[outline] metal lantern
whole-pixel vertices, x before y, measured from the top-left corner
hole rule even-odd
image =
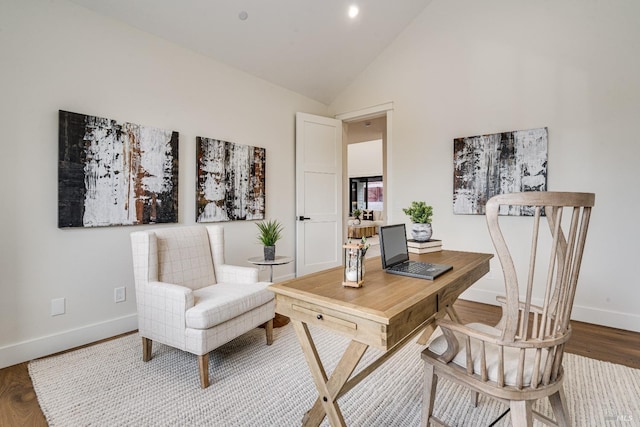
[[[353,287],[358,288],[363,285],[364,271],[364,263],[363,265],[364,257],[364,245],[360,243],[356,244],[347,243],[343,245],[344,261],[344,269],[342,285],[346,287]]]

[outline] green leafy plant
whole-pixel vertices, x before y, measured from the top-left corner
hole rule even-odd
[[[362,254],[363,258],[365,256],[368,249],[369,249],[370,245],[367,241],[367,237],[363,236],[360,243],[363,245],[362,250]]]
[[[354,209],[352,212],[353,217],[357,219],[359,219],[362,212],[360,209]]]
[[[256,224],[259,230],[258,239],[264,246],[275,246],[275,243],[282,237],[283,225],[276,220],[270,220],[257,223]]]
[[[421,223],[430,224],[432,220],[433,212],[433,208],[422,201],[412,201],[410,206],[407,208],[403,208],[403,212],[408,215],[413,223]]]

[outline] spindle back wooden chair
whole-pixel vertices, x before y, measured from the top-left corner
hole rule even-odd
[[[526,192],[500,195],[491,198],[486,204],[486,216],[489,232],[503,270],[506,296],[498,298],[503,310],[501,321],[494,327],[478,323],[462,325],[452,309],[448,309],[451,319],[437,320],[443,335],[434,338],[422,355],[425,368],[422,426],[434,422],[445,425],[432,415],[438,377],[443,377],[472,388],[473,403],[477,405],[478,392],[505,402],[509,405],[513,426],[531,426],[534,418],[551,425],[567,426],[571,424],[564,396],[562,362],[564,346],[571,334],[570,319],[591,212],[596,196],[591,193],[543,192]],[[533,216],[528,270],[519,278],[510,248],[517,242],[519,249],[527,237],[520,234],[521,225],[512,217],[507,228],[499,217],[499,213],[506,213],[508,209],[527,209]],[[556,421],[532,410],[533,401],[545,397],[549,398]],[[518,234],[515,238],[507,233],[508,241],[503,233],[505,228]],[[549,236],[543,236],[544,223],[548,222]],[[566,210],[570,217],[562,216]]]

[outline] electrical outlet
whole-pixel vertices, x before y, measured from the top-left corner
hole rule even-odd
[[[51,299],[51,316],[54,316],[61,315],[65,314],[65,298],[59,298],[55,299]]]
[[[114,301],[115,303],[124,302],[126,299],[126,288],[124,287],[119,287],[114,289]]]

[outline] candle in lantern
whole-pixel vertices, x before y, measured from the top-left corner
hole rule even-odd
[[[356,282],[358,278],[357,277],[357,271],[355,270],[347,270],[346,275],[347,280],[352,282]]]

